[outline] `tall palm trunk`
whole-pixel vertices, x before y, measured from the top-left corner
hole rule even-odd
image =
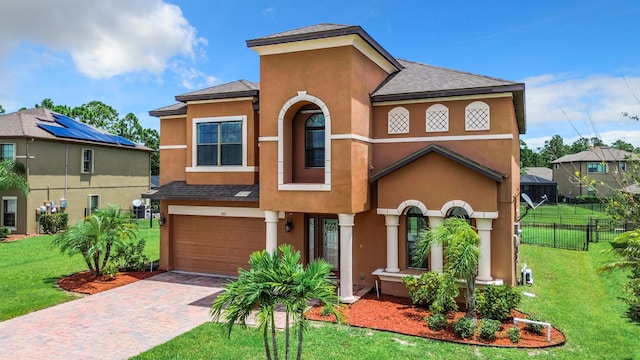
[[[273,355],[275,360],[278,360],[278,348],[276,335],[275,320],[274,309],[272,309],[271,314],[271,335],[272,339]]]
[[[477,321],[476,318],[477,313],[476,308],[475,283],[475,273],[474,276],[467,278],[466,285],[466,313],[465,317]]]
[[[299,321],[298,328],[298,342],[297,355],[296,360],[301,360],[302,351],[303,339],[304,323],[303,321]],[[299,317],[301,320],[304,315],[304,310],[300,310]]]
[[[268,327],[266,326],[264,326],[263,335],[263,341],[265,349],[267,360],[271,360],[271,354],[269,346],[268,335]]]
[[[285,322],[285,360],[289,360],[290,358],[290,333],[289,314],[288,309],[285,314],[286,317]]]

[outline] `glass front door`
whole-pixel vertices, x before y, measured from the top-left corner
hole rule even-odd
[[[339,230],[338,219],[330,216],[320,215],[308,215],[306,224],[307,228],[308,262],[315,259],[322,258],[332,265],[335,273],[339,273]]]

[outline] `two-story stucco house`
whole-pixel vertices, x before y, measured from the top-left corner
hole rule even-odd
[[[148,190],[150,185],[150,149],[125,139],[99,130],[43,108],[38,108],[0,115],[0,159],[8,158],[23,164],[26,179],[31,191],[27,197],[17,191],[1,192],[0,226],[9,227],[15,234],[38,233],[38,213],[41,207],[46,205],[55,207],[56,211],[65,211],[69,217],[69,225],[77,222],[97,208],[111,204],[128,209],[132,201]]]
[[[569,199],[574,199],[579,196],[611,196],[617,191],[633,184],[632,176],[638,176],[636,166],[632,165],[640,159],[637,155],[630,152],[605,146],[600,146],[577,153],[564,156],[552,161],[553,180],[558,183],[558,193]]]
[[[165,224],[161,229],[161,265],[163,269],[236,276],[238,267],[246,267],[250,252],[263,249],[273,250],[282,243],[292,244],[309,260],[322,257],[331,263],[340,281],[340,297],[343,302],[353,301],[353,285],[371,286],[379,279],[383,293],[407,295],[400,277],[429,269],[441,270],[443,265],[442,248],[435,248],[424,264],[412,264],[411,258],[418,232],[424,226],[437,227],[447,216],[465,216],[474,224],[482,239],[478,281],[515,284],[514,229],[519,203],[519,134],[525,132],[524,84],[396,59],[359,26],[320,24],[246,41],[260,57],[260,84],[242,80],[176,96],[177,104],[149,112],[161,120],[161,185],[150,197],[160,199]]]

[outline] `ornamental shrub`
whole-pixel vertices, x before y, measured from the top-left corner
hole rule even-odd
[[[479,329],[479,333],[481,338],[487,340],[494,341],[496,333],[501,327],[501,322],[497,320],[489,319],[482,319]]]
[[[529,323],[525,325],[525,330],[537,335],[541,335],[543,334],[543,330],[546,326],[539,324],[533,324]],[[527,317],[528,320],[537,321],[543,321],[540,317],[533,315],[531,315]]]
[[[63,230],[67,229],[68,219],[68,213],[55,213],[53,214],[44,214],[40,215],[39,222],[42,227],[43,232],[49,234],[55,234]]]
[[[510,316],[512,311],[517,307],[521,299],[521,293],[517,288],[504,285],[491,285],[486,287],[481,291],[479,292],[477,300],[477,307],[480,313],[483,318],[494,319],[503,322]]]
[[[518,343],[520,340],[521,335],[520,328],[518,327],[513,327],[515,328],[511,328],[507,331],[507,335],[512,343]]]
[[[473,336],[475,332],[477,326],[476,322],[472,319],[464,317],[461,317],[458,321],[454,321],[453,324],[454,333],[462,338],[469,338]]]
[[[445,315],[441,313],[437,313],[425,318],[430,329],[436,331],[441,330],[447,327],[448,323],[446,315]]]
[[[453,277],[448,273],[440,275],[441,279],[440,285],[436,292],[436,298],[429,308],[432,313],[437,313],[446,314],[450,312],[458,310],[458,306],[455,300],[459,293],[459,285]]]
[[[9,228],[5,227],[0,227],[0,239],[4,239],[6,238],[11,234],[11,230]]]
[[[120,271],[144,271],[149,260],[147,256],[144,254],[144,250],[146,243],[144,239],[140,239],[137,243],[132,241],[133,242],[118,245],[114,254],[111,259],[117,266]]]
[[[423,307],[428,307],[435,301],[437,292],[442,281],[442,274],[431,271],[423,273],[419,278],[412,276],[406,276],[402,278],[403,282],[409,293],[410,298],[415,305]]]

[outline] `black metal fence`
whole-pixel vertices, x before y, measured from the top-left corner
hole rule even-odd
[[[566,249],[587,251],[589,246],[589,242],[611,241],[628,229],[625,224],[611,219],[575,217],[566,216],[550,217],[543,217],[539,216],[523,219],[521,226],[522,231],[521,238],[522,243]]]

